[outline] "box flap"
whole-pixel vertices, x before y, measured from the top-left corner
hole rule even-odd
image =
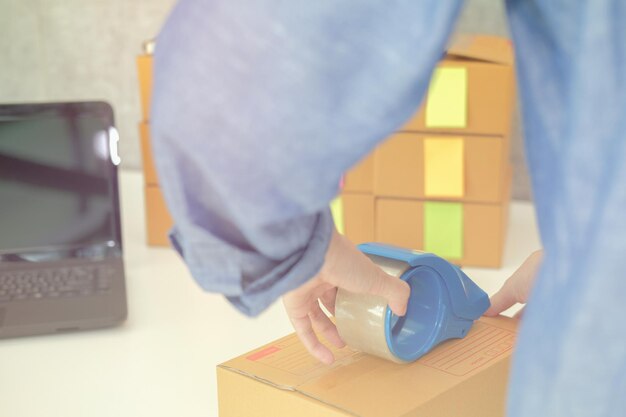
[[[229,361],[219,366],[248,376],[280,389],[294,391],[353,415],[360,416],[400,416],[419,407],[453,387],[466,381],[490,366],[508,358],[513,348],[517,321],[506,317],[490,318],[482,317],[464,339],[447,341],[414,363],[408,364],[397,364],[347,349],[333,350],[337,360],[332,366],[323,365],[311,357],[294,334],[278,340],[257,350]]]
[[[485,35],[477,35],[461,34],[454,37],[447,50],[447,56],[465,59],[476,60],[500,64],[512,65],[514,60],[512,43],[509,39],[495,36]]]

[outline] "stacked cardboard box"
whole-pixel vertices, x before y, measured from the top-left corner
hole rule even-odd
[[[509,159],[511,120],[515,101],[515,89],[512,48],[508,40],[489,36],[466,36],[454,42],[434,73],[426,99],[415,115],[398,131],[346,175],[340,200],[335,202],[333,211],[337,224],[354,243],[377,241],[433,252],[461,265],[500,267],[505,238],[511,181],[511,168]]]
[[[141,145],[145,186],[146,234],[148,244],[156,246],[168,246],[169,242],[167,234],[173,223],[168,211],[160,189],[151,149],[150,128],[149,120],[152,85],[152,55],[153,43],[145,43],[144,48],[144,54],[137,57],[137,64],[142,113],[142,120],[139,125],[139,133]]]

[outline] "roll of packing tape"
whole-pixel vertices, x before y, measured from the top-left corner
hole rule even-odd
[[[355,294],[339,288],[337,294],[335,308],[336,323],[339,333],[349,347],[396,362],[403,363],[414,361],[445,340],[453,338],[461,338],[465,336],[475,320],[483,314],[489,306],[488,296],[457,267],[435,255],[380,244],[368,243],[359,246],[360,250],[387,273],[407,282],[411,289],[406,315],[402,317],[397,316],[391,312],[384,298],[365,294]]]

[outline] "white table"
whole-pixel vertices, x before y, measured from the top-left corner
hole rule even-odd
[[[139,172],[125,171],[121,173],[121,185],[129,318],[123,326],[105,330],[7,340],[0,340],[0,417],[77,416],[147,416],[151,417],[166,416],[206,417],[217,416],[216,365],[228,359],[271,341],[292,331],[281,304],[276,303],[259,317],[252,319],[242,316],[219,295],[204,293],[193,281],[181,260],[171,249],[146,247],[145,240],[142,176]],[[466,272],[486,291],[492,295],[529,253],[539,247],[532,204],[516,201],[512,206],[508,238],[502,270],[466,268]]]

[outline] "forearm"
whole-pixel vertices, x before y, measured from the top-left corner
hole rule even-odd
[[[314,276],[321,265],[332,227],[327,206],[336,193],[340,176],[414,112],[428,84],[431,71],[440,56],[450,27],[442,23],[434,29],[427,23],[434,19],[448,24],[456,15],[458,2],[433,2],[417,7],[409,3],[394,7],[378,2],[203,2],[187,0],[180,2],[157,41],[152,125],[156,160],[162,187],[176,223],[175,237],[195,278],[208,290],[222,292],[236,302],[267,290],[260,299],[237,305],[244,311],[253,315],[283,292]]]

